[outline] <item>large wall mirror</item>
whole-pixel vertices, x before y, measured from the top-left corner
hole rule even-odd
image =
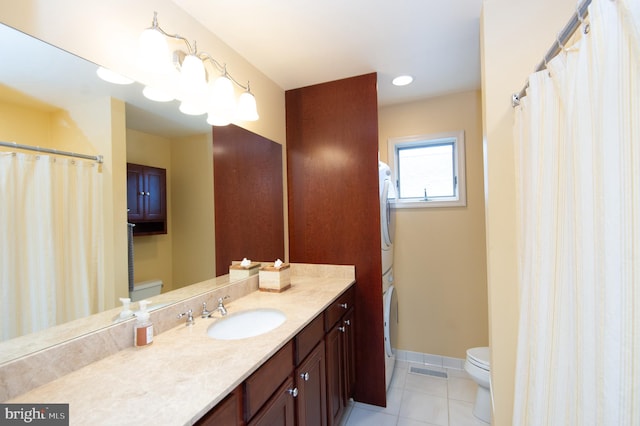
[[[157,300],[164,303],[179,303],[181,298],[191,296],[186,290],[193,284],[224,275],[227,271],[216,271],[216,251],[227,250],[215,242],[215,222],[225,223],[218,217],[214,223],[214,200],[213,161],[215,137],[204,116],[187,116],[179,113],[176,102],[156,103],[142,97],[142,86],[137,83],[120,87],[103,81],[96,76],[97,65],[6,26],[0,24],[0,52],[7,59],[0,68],[0,111],[21,111],[30,116],[52,115],[72,130],[74,143],[57,149],[90,154],[103,154],[90,146],[83,146],[82,141],[111,128],[103,122],[96,128],[77,121],[79,105],[90,105],[115,99],[124,104],[126,145],[118,160],[167,169],[167,198],[169,221],[167,234],[139,237],[134,237],[135,281],[162,280],[164,284],[163,293]],[[47,145],[37,142],[42,132],[33,131],[35,123],[27,119],[15,120],[14,114],[11,119],[0,119],[0,140],[39,146]],[[42,338],[43,345],[34,345],[30,340],[23,350],[15,350],[15,341],[25,337],[0,342],[0,364],[59,341]],[[113,324],[107,321],[76,320],[75,331],[64,334],[64,340]],[[278,240],[274,254],[263,260],[284,256],[284,234],[270,237]],[[112,191],[119,196],[127,192],[123,182],[115,182]],[[125,251],[104,254],[120,260],[128,256]],[[21,121],[22,129],[11,130],[12,121]],[[229,282],[222,278],[212,281],[213,285],[225,285]],[[280,174],[273,182],[282,182],[281,169],[269,167]],[[108,304],[110,311],[119,312],[111,300]],[[242,208],[245,216],[257,208]],[[126,234],[126,228],[114,228],[114,232]],[[282,199],[282,186],[275,194]],[[19,309],[38,309],[33,306],[24,306]],[[273,200],[274,194],[261,194]],[[17,281],[1,285],[20,285]],[[79,115],[88,114],[83,107]],[[240,253],[232,253],[231,257],[240,257]],[[233,133],[222,132],[233,139]],[[242,244],[252,246],[248,239]],[[47,330],[37,332],[41,337]],[[241,228],[247,223],[240,220]],[[265,221],[264,226],[273,227]],[[233,204],[236,200],[224,201]],[[11,350],[3,350],[11,345]]]

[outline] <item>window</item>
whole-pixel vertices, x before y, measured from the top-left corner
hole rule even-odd
[[[464,131],[431,135],[423,135],[388,139],[389,161],[395,178],[397,197],[394,207],[401,208],[466,206]]]

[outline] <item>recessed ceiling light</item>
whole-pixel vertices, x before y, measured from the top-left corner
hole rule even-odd
[[[404,86],[409,84],[413,81],[413,77],[409,75],[400,75],[402,76],[395,77],[392,81],[393,84],[397,86]]]

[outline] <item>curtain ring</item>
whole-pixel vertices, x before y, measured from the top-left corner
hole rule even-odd
[[[556,42],[558,46],[561,51],[564,51],[564,46],[561,42],[560,37],[560,33],[558,33],[556,37]]]
[[[550,77],[550,72],[549,72],[547,56],[545,55],[543,59],[543,63],[544,63],[545,70],[547,70],[547,73]]]
[[[590,30],[590,24],[586,22],[580,11],[579,5],[576,5],[576,14],[578,19],[580,23],[583,28],[583,34],[588,34]]]

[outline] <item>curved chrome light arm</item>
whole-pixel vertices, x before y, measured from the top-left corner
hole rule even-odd
[[[169,38],[173,38],[174,39],[183,41],[187,47],[188,51],[188,54],[196,54],[197,52],[196,42],[194,41],[193,47],[186,38],[178,34],[169,34],[159,26],[157,18],[157,12],[154,11],[154,15],[151,27],[147,29],[152,29],[157,31]]]
[[[206,60],[210,61],[222,75],[230,80],[239,87],[246,91],[250,91],[249,84],[248,82],[246,86],[237,81],[232,75],[227,72],[226,64],[221,64],[214,58],[206,52],[200,52],[196,55],[204,62]]]

